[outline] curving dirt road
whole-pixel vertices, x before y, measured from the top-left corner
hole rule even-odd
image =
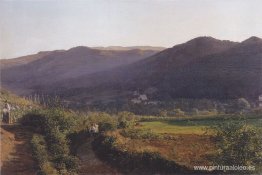
[[[1,143],[0,141],[1,149],[1,153],[0,151],[1,157],[1,169],[0,174],[3,175],[35,175],[36,173],[36,167],[35,163],[31,154],[30,145],[29,145],[31,138],[32,134],[26,130],[21,126],[17,125],[9,125],[1,124]]]
[[[30,143],[31,138],[32,134],[21,126],[19,125],[9,125],[1,124],[1,136],[0,134],[1,139],[0,143],[1,149],[0,154],[1,158],[0,167],[1,165],[0,174],[3,175],[36,175],[37,168],[35,163],[31,154]],[[78,147],[77,151],[77,155],[80,159],[80,164],[79,175],[117,175],[122,174],[97,158],[92,148],[91,142],[92,144],[93,139],[89,138],[83,144]]]
[[[80,159],[80,166],[79,175],[113,175],[117,175],[121,174],[108,165],[97,158],[92,148],[91,142],[92,144],[93,139],[89,138],[84,144],[80,145],[77,151],[77,155]]]

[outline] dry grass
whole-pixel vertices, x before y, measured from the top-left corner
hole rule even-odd
[[[211,153],[214,149],[214,145],[211,141],[210,137],[206,135],[186,134],[176,134],[170,135],[169,133],[170,138],[158,139],[151,140],[149,139],[132,139],[122,136],[119,131],[109,132],[108,134],[117,138],[117,144],[120,149],[132,152],[158,152],[164,157],[170,160],[173,160],[179,164],[184,165],[191,168],[195,165],[209,165],[210,163],[207,157],[209,153]]]

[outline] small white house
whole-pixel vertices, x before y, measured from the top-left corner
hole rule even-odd
[[[142,94],[140,95],[139,95],[138,99],[140,99],[142,101],[147,101],[148,100],[147,95],[143,94]]]
[[[262,107],[262,93],[258,98],[259,103],[259,107]]]
[[[148,99],[146,95],[144,94],[142,94],[137,97],[132,99],[131,102],[135,104],[138,104],[146,102]]]
[[[259,101],[262,102],[262,95],[259,96]]]

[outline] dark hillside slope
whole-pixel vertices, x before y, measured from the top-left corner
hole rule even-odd
[[[70,49],[66,51],[62,51],[42,52],[38,54],[21,58],[6,60],[1,68],[1,72],[2,84],[5,88],[12,90],[19,94],[28,94],[32,93],[36,90],[44,86],[52,87],[52,84],[58,81],[67,80],[78,77],[84,75],[88,75],[93,73],[110,69],[118,66],[130,64],[134,62],[150,56],[158,52],[157,51],[151,50],[126,50],[122,51],[110,50],[99,50],[81,46]]]
[[[237,43],[217,40],[209,37],[199,37],[188,42],[163,51],[153,56],[130,65],[108,71],[98,73],[87,76],[79,77],[82,79],[72,79],[70,82],[74,85],[68,89],[63,87],[64,82],[60,82],[56,87],[60,87],[60,94],[69,99],[82,99],[83,101],[108,100],[108,99],[131,98],[132,92],[137,90],[148,95],[153,100],[168,100],[176,98],[206,98],[223,99],[244,97],[255,99],[262,93],[262,46],[261,39],[254,37],[249,38],[241,43]]]

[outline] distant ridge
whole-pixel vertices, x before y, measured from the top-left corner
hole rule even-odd
[[[132,49],[147,50],[161,51],[167,48],[164,47],[152,46],[132,46],[128,47],[116,46],[109,46],[107,47],[92,47],[93,49],[106,50],[134,50]]]
[[[36,54],[21,57],[12,59],[0,60],[1,76],[1,85],[14,91],[19,94],[27,94],[32,92],[36,87],[39,88],[46,86],[52,87],[53,83],[64,80],[66,81],[80,76],[94,73],[133,63],[158,53],[158,51],[152,50],[141,50],[137,49],[127,50],[105,50],[95,49],[84,46],[78,46],[67,50],[43,51]]]
[[[138,91],[147,95],[150,100],[161,100],[166,101],[178,98],[198,98],[229,99],[242,97],[254,100],[262,93],[262,43],[260,38],[256,37],[251,37],[241,42],[234,42],[226,40],[219,40],[212,37],[203,36],[195,38],[186,42],[161,51],[146,50],[138,49],[122,50],[100,49],[80,46],[61,52],[49,53],[40,59],[35,59],[22,65],[10,67],[1,71],[2,75],[2,84],[7,88],[12,90],[17,93],[22,94],[40,93],[49,94],[55,93],[70,101],[80,101],[87,104],[94,102],[100,101],[104,102],[118,100],[127,100],[131,98],[134,91]]]
[[[242,42],[234,42],[226,40],[220,40],[210,37],[199,37],[162,51],[145,59],[136,62],[132,64],[107,71],[91,75],[83,76],[71,80],[72,86],[68,89],[60,90],[60,94],[69,99],[84,99],[88,102],[96,101],[100,99],[102,102],[109,101],[116,99],[132,98],[132,92],[139,90],[140,93],[144,93],[148,95],[149,99],[154,100],[171,100],[177,98],[201,98],[224,99],[228,99],[244,97],[250,99],[256,100],[259,95],[262,94],[262,44],[259,39],[252,37]],[[59,87],[68,87],[65,82],[61,81],[54,85],[54,89],[59,89]],[[154,89],[154,93],[147,94],[151,89]]]

